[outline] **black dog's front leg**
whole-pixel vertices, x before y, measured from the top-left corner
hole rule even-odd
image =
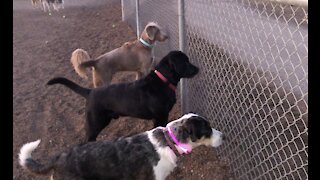
[[[87,142],[92,141],[96,141],[96,139],[99,134],[110,122],[112,118],[112,117],[116,117],[118,116],[113,113],[108,111],[99,111],[95,110],[97,111],[87,113],[87,117],[85,126],[86,134],[85,141]]]
[[[168,114],[160,116],[159,116],[153,119],[154,127],[155,128],[159,126],[166,127],[166,125],[168,122]]]

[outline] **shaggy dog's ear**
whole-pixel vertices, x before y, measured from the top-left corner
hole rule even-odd
[[[181,127],[178,132],[180,139],[181,142],[186,143],[188,138],[193,142],[197,141],[196,128],[194,123],[192,122],[194,121],[186,120],[188,121],[184,123]]]
[[[148,34],[149,39],[153,41],[155,39],[156,35],[159,31],[158,27],[151,25],[146,28],[147,36]]]
[[[186,121],[183,128],[186,132],[188,136],[191,140],[193,142],[195,142],[200,139],[204,136],[206,137],[210,137],[212,133],[212,129],[209,122],[200,117],[192,117]]]
[[[185,130],[190,138],[192,142],[196,142],[198,138],[196,134],[196,129],[195,124],[191,123],[188,123],[187,121],[186,125]]]

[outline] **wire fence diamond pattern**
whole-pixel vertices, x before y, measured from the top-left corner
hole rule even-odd
[[[308,14],[307,7],[264,0],[184,0],[185,31],[185,50],[191,61],[199,67],[201,71],[198,76],[184,82],[182,95],[183,101],[183,112],[193,111],[202,114],[212,120],[212,124],[226,134],[228,140],[218,151],[222,158],[226,159],[235,177],[242,180],[255,179],[308,179],[308,121],[308,78]],[[141,25],[145,25],[149,21],[157,21],[162,26],[166,27],[170,36],[169,43],[157,45],[155,49],[156,56],[160,58],[170,51],[179,47],[178,26],[178,0],[140,0],[140,8],[139,17]],[[134,4],[128,0],[123,0],[123,8],[136,10]],[[132,27],[136,29],[135,17],[128,15],[127,20]]]

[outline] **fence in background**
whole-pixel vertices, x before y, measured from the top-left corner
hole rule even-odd
[[[307,169],[308,163],[308,90],[307,86],[308,66],[308,20],[307,1],[303,0],[172,0],[139,0],[139,26],[136,25],[136,0],[122,0],[123,14],[123,20],[127,21],[134,30],[138,27],[141,31],[149,21],[156,21],[169,32],[170,41],[157,44],[155,48],[155,56],[159,59],[171,50],[182,48],[188,55],[192,63],[196,64],[200,69],[200,73],[192,79],[185,80],[180,88],[182,92],[182,112],[194,111],[211,119],[212,125],[226,134],[228,140],[217,151],[221,157],[227,160],[235,179],[249,180],[254,179],[308,179]],[[179,28],[179,6],[183,8],[183,17],[184,23]]]

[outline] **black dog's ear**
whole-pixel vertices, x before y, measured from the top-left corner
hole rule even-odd
[[[186,62],[187,58],[183,56],[178,54],[174,54],[173,56],[169,56],[169,62],[168,60],[169,66],[169,68],[175,71],[179,76],[183,76],[184,73],[186,69],[185,60]],[[186,60],[182,59],[185,58],[186,58]],[[181,62],[178,62],[179,61]]]

